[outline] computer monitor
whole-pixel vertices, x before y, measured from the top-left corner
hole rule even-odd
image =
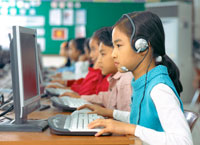
[[[13,26],[13,39],[10,46],[11,46],[10,50],[11,54],[11,64],[12,78],[14,105],[15,119],[13,123],[8,124],[0,126],[0,130],[7,131],[43,131],[47,126],[47,122],[42,120],[27,120],[28,114],[34,111],[40,107],[40,97],[39,68],[37,44],[36,35],[36,30],[28,28],[17,26]]]
[[[42,56],[41,52],[42,54],[41,49],[39,44],[37,44],[37,52],[38,56],[37,54],[38,63],[39,67],[38,66],[39,70],[39,78],[40,84],[43,84],[44,83],[44,79],[43,68]]]

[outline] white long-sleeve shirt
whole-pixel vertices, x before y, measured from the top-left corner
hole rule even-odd
[[[172,89],[168,86],[164,84],[160,83],[153,88],[150,94],[156,108],[158,115],[160,121],[164,132],[160,132],[138,125],[136,125],[135,136],[139,137],[142,141],[151,145],[193,145],[193,143],[190,129],[182,111],[180,107],[180,103],[178,99]],[[117,110],[114,110],[113,117],[118,120],[125,122],[130,122],[130,112],[121,111]]]

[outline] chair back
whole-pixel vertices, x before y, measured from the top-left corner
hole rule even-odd
[[[191,132],[196,122],[199,117],[199,114],[195,112],[187,110],[184,110],[184,114],[187,121],[189,125]]]

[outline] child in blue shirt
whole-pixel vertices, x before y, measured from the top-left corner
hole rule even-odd
[[[127,112],[116,110],[110,110],[94,105],[86,105],[79,108],[79,109],[87,107],[93,110],[93,113],[101,114],[101,115],[115,118],[117,120],[107,119],[98,119],[89,124],[88,128],[93,128],[103,126],[104,128],[94,136],[98,136],[104,133],[108,132],[120,134],[128,134],[137,136],[143,141],[151,145],[191,145],[193,144],[190,130],[183,113],[183,106],[179,96],[182,91],[182,86],[179,77],[179,70],[172,60],[169,58],[165,52],[165,36],[162,22],[158,16],[150,12],[134,12],[129,14],[124,14],[118,22],[114,25],[113,29],[112,38],[114,49],[112,54],[115,64],[120,72],[132,71],[134,78],[132,84],[133,92],[132,97],[131,112]]]

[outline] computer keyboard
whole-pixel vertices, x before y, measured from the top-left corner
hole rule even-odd
[[[85,104],[89,104],[90,103],[85,100],[80,98],[75,98],[64,96],[65,97],[60,97],[60,100],[61,98],[64,104],[69,106],[75,108],[79,107]]]
[[[46,93],[54,96],[58,96],[61,95],[66,92],[73,92],[73,91],[69,89],[65,89],[51,88],[45,88]]]
[[[71,118],[66,118],[64,125],[64,129],[69,129],[71,131],[94,131],[94,129],[88,129],[88,124],[93,121],[97,119],[98,119],[102,118],[103,120],[103,117],[96,114],[94,114],[80,113],[81,114],[78,113],[73,115],[72,114]],[[99,131],[99,129],[96,130]]]
[[[93,135],[100,131],[102,128],[102,127],[91,129],[88,128],[88,124],[95,120],[101,118],[105,118],[99,115],[95,114],[80,113],[78,112],[79,113],[74,113],[71,115],[57,115],[48,119],[48,123],[52,133],[56,134],[65,135]],[[103,135],[107,135],[109,134],[105,134]]]
[[[83,99],[79,98],[74,98],[66,96],[62,96],[64,97],[51,97],[51,99],[53,106],[54,106],[67,111],[72,111],[77,110],[75,109],[85,104],[90,104],[90,103]]]

